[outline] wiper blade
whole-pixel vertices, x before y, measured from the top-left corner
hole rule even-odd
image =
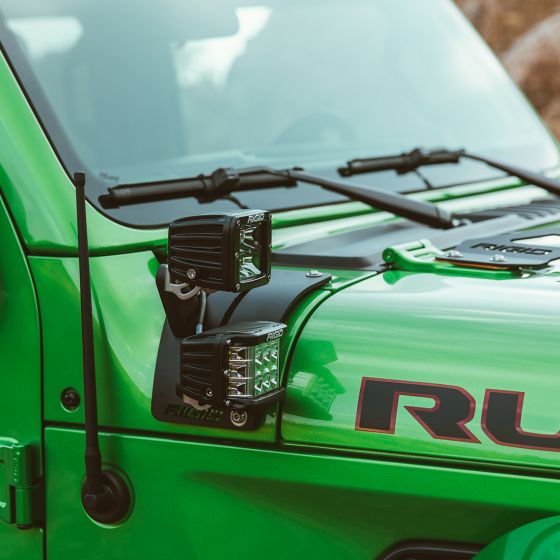
[[[240,169],[221,168],[208,175],[200,175],[196,177],[170,181],[111,186],[106,194],[101,196],[100,201],[103,207],[108,208],[154,201],[183,198],[193,196],[201,200],[214,200],[238,192],[264,188],[295,187],[298,182],[316,185],[333,192],[346,196],[355,201],[360,201],[373,207],[435,228],[446,229],[462,225],[463,221],[455,218],[451,213],[434,204],[415,200],[403,195],[372,188],[367,188],[306,173],[300,168],[278,170],[266,167]]]
[[[207,175],[201,174],[195,177],[172,180],[118,185],[109,187],[107,193],[98,197],[103,208],[111,208],[142,203],[191,197],[195,197],[200,200],[214,200],[237,191],[247,191],[264,188],[295,187],[297,182],[287,176],[277,175],[266,172],[264,168],[247,168],[239,170],[228,168],[220,168]]]
[[[346,166],[341,167],[337,170],[341,176],[347,177],[360,174],[392,170],[400,174],[404,174],[416,171],[419,167],[427,165],[452,164],[458,164],[462,158],[481,162],[491,167],[502,171],[511,176],[516,177],[525,182],[539,187],[553,194],[560,196],[560,181],[548,177],[542,174],[468,152],[464,150],[451,150],[443,149],[427,151],[418,148],[398,155],[356,159],[347,162]]]
[[[426,151],[419,148],[414,149],[414,150],[395,155],[375,157],[359,159],[354,159],[347,162],[346,166],[341,167],[337,170],[341,176],[347,177],[360,174],[378,172],[389,170],[393,170],[400,174],[405,174],[415,171],[420,167],[426,165],[449,164],[459,163],[460,159],[464,155],[464,150],[451,151],[442,149],[440,150]]]

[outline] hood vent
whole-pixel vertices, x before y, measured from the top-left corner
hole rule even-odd
[[[484,219],[495,218],[510,215],[513,213],[529,220],[537,219],[557,215],[560,217],[560,199],[540,199],[528,204],[511,206],[475,212],[467,216],[477,220]]]
[[[314,239],[273,251],[273,263],[277,265],[296,266],[311,268],[344,268],[374,270],[386,268],[381,255],[385,248],[405,245],[412,240],[429,239],[435,246],[447,249],[455,247],[464,241],[477,238],[494,236],[544,224],[554,221],[555,217],[560,221],[560,199],[541,199],[528,204],[511,206],[474,212],[456,217],[472,220],[472,224],[444,231],[430,228],[407,220],[392,221],[361,229],[332,234],[319,235]]]

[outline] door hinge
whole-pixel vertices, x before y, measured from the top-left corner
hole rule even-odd
[[[20,529],[30,529],[33,525],[33,482],[32,459],[32,445],[13,442],[0,442],[0,468],[4,472],[0,472],[0,520],[15,525]]]

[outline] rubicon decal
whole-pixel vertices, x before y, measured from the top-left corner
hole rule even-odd
[[[521,392],[497,390],[486,390],[481,423],[484,432],[496,443],[509,446],[550,451],[560,451],[560,432],[553,434],[541,434],[524,431],[521,427],[521,423],[525,393]]]
[[[395,433],[399,400],[402,395],[423,397],[432,401],[430,406],[404,406],[405,410],[435,439],[462,441],[468,443],[480,443],[479,439],[468,429],[467,424],[473,419],[477,406],[474,397],[463,388],[457,386],[375,378],[363,378],[361,386],[356,419],[356,430],[367,431],[389,434]],[[548,451],[560,451],[560,432],[553,434],[542,434],[524,431],[521,426],[525,392],[486,389],[481,420],[482,431],[496,444],[507,446]]]
[[[404,407],[424,428],[434,439],[441,439],[474,442],[480,442],[464,425],[473,418],[476,404],[473,397],[462,388],[448,385],[425,384],[403,381],[364,378],[362,382],[356,429],[394,434],[399,399],[401,395],[428,397],[434,401],[434,405],[426,407],[408,406]]]

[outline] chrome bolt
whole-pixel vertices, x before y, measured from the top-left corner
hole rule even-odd
[[[490,261],[500,263],[507,262],[507,259],[505,255],[501,254],[497,254],[490,258]]]
[[[211,388],[207,388],[205,392],[205,393],[208,398],[212,398],[213,396],[213,390]]]
[[[312,269],[307,272],[306,277],[313,278],[319,277],[323,275],[324,274],[319,271],[314,269]]]
[[[247,423],[248,417],[247,413],[244,411],[242,411],[235,410],[230,413],[230,419],[232,424],[237,427],[242,427]]]
[[[456,250],[452,250],[446,253],[446,255],[447,257],[452,258],[463,258],[463,254],[460,251]]]
[[[187,272],[187,276],[190,280],[194,280],[195,279],[197,275],[196,270],[192,269],[188,269]]]

